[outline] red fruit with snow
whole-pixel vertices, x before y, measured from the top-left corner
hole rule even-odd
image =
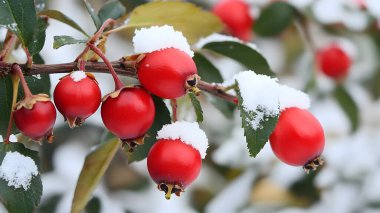
[[[138,63],[137,72],[140,83],[149,91],[162,98],[171,99],[179,98],[185,94],[187,90],[193,90],[197,91],[196,87],[198,79],[196,65],[190,56],[181,50],[173,48],[166,49],[155,51],[145,54],[145,57]]]
[[[56,106],[58,110],[64,117],[68,122],[70,127],[72,128],[80,125],[90,116],[97,110],[101,102],[101,92],[97,82],[92,74],[86,73],[82,71],[75,71],[68,75],[63,77],[57,85],[54,91],[54,101]]]
[[[252,26],[254,21],[250,14],[249,9],[249,5],[244,2],[245,1],[239,0],[223,0],[214,6],[213,11],[221,20],[226,26],[227,30],[233,35],[244,41],[248,41],[251,40],[252,34]]]
[[[153,146],[150,151],[147,158],[147,165],[149,173],[152,178],[158,185],[158,189],[165,192],[166,199],[170,199],[172,192],[178,196],[198,177],[202,164],[201,159],[205,157],[208,144],[206,135],[199,127],[197,123],[181,122],[177,122],[164,126],[158,133],[157,139],[159,139]]]
[[[351,59],[347,53],[340,47],[339,46],[335,44],[321,50],[317,53],[317,63],[319,67],[320,70],[326,75],[332,78],[337,80],[343,78],[347,75],[352,63]]]
[[[53,104],[50,100],[47,95],[44,94],[34,95],[32,100],[25,101],[25,100],[18,102],[15,109],[14,114],[14,121],[18,129],[26,136],[36,141],[40,142],[46,137],[50,142],[52,138],[52,131],[56,118],[56,110]]]
[[[304,166],[305,171],[314,170],[323,162],[319,158],[324,148],[325,141],[324,134],[321,124],[319,122],[309,111],[294,107],[290,107],[281,112],[278,122],[270,137],[270,143],[273,151],[278,158],[285,163],[294,166]]]
[[[147,90],[137,87],[125,87],[120,90],[114,92],[106,96],[103,101],[101,108],[101,114],[103,122],[109,131],[114,134],[130,146],[130,151],[133,151],[134,146],[137,144],[143,144],[142,140],[154,121],[155,111],[155,106],[152,97],[145,91]]]

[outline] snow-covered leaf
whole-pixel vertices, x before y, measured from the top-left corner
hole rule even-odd
[[[195,111],[197,119],[197,122],[201,123],[202,121],[203,123],[203,111],[200,103],[196,96],[193,92],[189,92],[188,94],[190,98],[190,99]]]
[[[37,175],[34,175],[33,174],[26,191],[23,187],[15,188],[15,186],[8,186],[9,184],[7,181],[0,177],[0,199],[9,212],[28,213],[33,212],[36,206],[38,206],[42,195],[42,185],[41,178],[39,173],[40,169],[40,161],[39,157],[38,152],[25,148],[24,144],[18,143],[12,143],[8,144],[0,143],[0,160],[2,168],[8,166],[3,164],[6,156],[8,152],[17,153],[18,151],[17,157],[21,156],[23,159],[20,160],[30,159],[38,168]],[[32,168],[24,168],[22,172],[17,172],[16,176],[20,182],[22,177],[21,175],[27,174],[25,169],[34,169]],[[17,161],[12,160],[12,169],[16,166],[21,166],[20,168],[26,165],[17,165]]]
[[[61,36],[54,36],[54,40],[53,47],[55,49],[57,49],[63,46],[68,45],[75,44],[86,43],[87,40],[83,39],[76,39],[70,36],[63,35]]]
[[[39,13],[39,15],[41,15],[48,16],[48,17],[59,21],[70,26],[75,29],[81,32],[88,37],[88,34],[73,20],[61,12],[56,10],[46,10]]]
[[[337,85],[334,91],[334,95],[337,101],[342,108],[344,112],[345,112],[351,123],[351,131],[354,132],[357,130],[359,123],[359,110],[355,102],[351,96],[342,85]]]

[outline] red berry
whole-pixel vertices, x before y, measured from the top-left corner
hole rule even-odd
[[[143,59],[139,62],[137,72],[140,83],[148,90],[154,94],[162,98],[171,99],[177,98],[183,96],[190,87],[196,86],[197,76],[197,69],[195,64],[191,57],[183,51],[172,48],[156,51],[151,53],[147,53]]]
[[[45,136],[49,138],[52,134],[52,129],[54,125],[56,118],[56,111],[54,106],[51,101],[38,101],[32,106],[31,110],[23,106],[18,109],[16,104],[16,109],[14,113],[14,120],[17,127],[24,135],[32,139],[37,141],[41,141]]]
[[[80,80],[76,81],[69,75],[63,77],[57,85],[54,91],[54,101],[57,108],[69,123],[70,127],[74,127],[83,123],[85,119],[92,115],[98,108],[101,102],[101,92],[98,84],[95,79],[91,74],[87,74],[87,76]]]
[[[142,138],[149,129],[154,121],[155,111],[155,106],[152,98],[144,89],[136,87],[134,88],[126,87],[118,91],[111,93],[103,102],[101,108],[101,115],[104,123],[108,130],[125,142],[127,142]],[[118,96],[116,92],[120,92]]]
[[[273,151],[278,158],[285,163],[295,166],[305,166],[304,169],[316,169],[308,167],[321,162],[315,161],[321,154],[324,148],[325,141],[324,134],[321,124],[319,122],[309,111],[294,107],[288,108],[281,112],[278,123],[270,137],[270,143]]]
[[[252,31],[253,19],[250,15],[249,10],[249,5],[243,1],[239,0],[223,0],[214,6],[213,11],[221,20],[226,26],[228,31],[233,35],[244,41],[250,41],[252,36]]]
[[[147,164],[149,173],[152,178],[158,185],[159,189],[166,192],[166,198],[169,199],[172,192],[179,196],[180,193],[198,177],[202,165],[200,153],[190,145],[186,144],[180,140],[160,139],[154,144],[149,153],[147,159]]]
[[[322,50],[320,50],[317,54],[317,59],[318,65],[321,71],[328,76],[334,79],[340,79],[346,76],[347,76],[350,67],[352,62],[351,59],[344,50],[343,50],[337,45],[332,45]]]

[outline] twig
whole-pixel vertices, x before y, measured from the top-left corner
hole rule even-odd
[[[10,31],[8,31],[4,42],[3,48],[0,53],[0,61],[4,61],[10,53],[13,46],[15,42],[17,37]]]
[[[175,122],[177,121],[177,105],[178,107],[177,103],[177,100],[176,99],[172,99],[170,100],[172,111],[172,121]]]

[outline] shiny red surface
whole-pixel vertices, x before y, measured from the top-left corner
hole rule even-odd
[[[139,63],[137,71],[138,77],[142,85],[148,90],[154,94],[162,98],[171,99],[177,98],[182,96],[186,93],[185,86],[187,77],[192,75],[197,74],[197,69],[195,64],[191,57],[183,51],[174,48],[165,49],[146,54],[144,59]]]
[[[56,119],[56,111],[54,106],[51,101],[42,101],[36,103],[31,110],[22,108],[14,112],[14,121],[19,130],[25,135],[33,139],[38,139],[45,136],[53,127]]]
[[[331,45],[331,46],[321,50],[317,53],[317,59],[318,65],[321,71],[326,75],[334,79],[339,79],[344,77],[347,76],[350,67],[352,62],[350,58],[344,50],[342,50],[339,46],[335,45]]]
[[[64,117],[69,118],[76,118],[76,117],[84,119],[87,118],[96,112],[101,102],[101,92],[99,87],[97,83],[91,78],[87,77],[75,83],[70,76],[66,76],[58,83],[54,91],[54,101],[56,106],[58,110]]]
[[[157,184],[162,183],[173,184],[177,184],[185,187],[192,183],[199,175],[202,163],[201,161],[201,157],[198,151],[189,145],[186,144],[177,139],[178,140],[173,140],[161,139],[156,142],[151,149],[148,155],[147,160],[147,164],[149,173],[152,178]]]
[[[110,131],[122,139],[134,139],[138,138],[142,136],[148,131],[152,124],[154,120],[155,112],[155,106],[152,98],[144,89],[140,88],[124,88],[116,98],[109,97],[102,103],[101,110],[101,114],[103,122],[109,131]]]
[[[278,123],[270,137],[270,143],[273,151],[278,158],[285,163],[295,166],[302,166],[319,156],[323,151],[325,143],[324,133],[321,125],[319,122],[309,111],[293,107],[294,108],[289,108],[281,112]]]

